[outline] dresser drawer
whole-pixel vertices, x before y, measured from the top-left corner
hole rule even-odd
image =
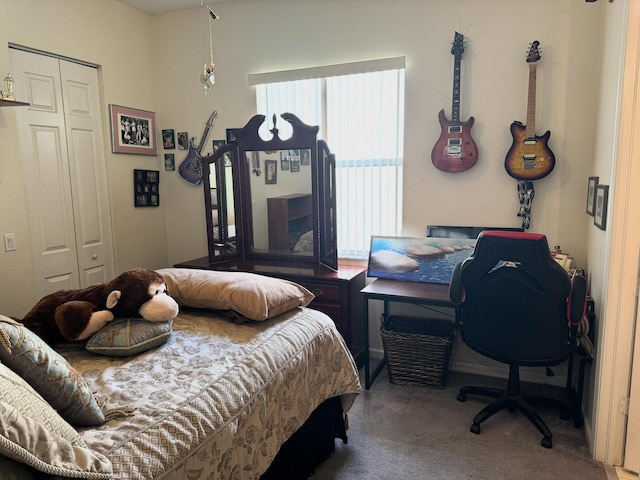
[[[315,301],[326,303],[340,303],[341,299],[341,289],[339,285],[333,285],[325,283],[307,282],[300,282],[303,286],[313,293],[316,297]]]

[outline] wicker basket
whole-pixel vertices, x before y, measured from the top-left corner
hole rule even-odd
[[[447,320],[422,318],[403,316],[390,316],[382,320],[380,332],[388,365],[389,379],[391,383],[407,385],[419,385],[440,388],[444,388],[453,344],[455,337],[455,330],[453,322]]]

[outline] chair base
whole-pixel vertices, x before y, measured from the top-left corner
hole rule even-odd
[[[480,424],[497,412],[506,408],[511,412],[518,410],[523,413],[540,432],[544,436],[540,444],[546,448],[552,448],[552,433],[546,424],[530,404],[550,406],[559,409],[561,418],[570,419],[570,408],[568,404],[555,399],[537,396],[524,396],[520,392],[519,370],[517,365],[510,365],[508,387],[506,391],[500,389],[480,386],[465,386],[460,389],[457,397],[458,401],[465,402],[468,395],[481,395],[491,397],[496,399],[479,412],[474,418],[470,431],[476,434],[480,434]]]

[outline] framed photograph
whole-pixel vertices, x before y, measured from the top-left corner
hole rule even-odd
[[[280,157],[281,163],[281,170],[284,171],[289,171],[290,167],[290,163],[288,155],[286,151],[281,151],[280,153],[281,159]]]
[[[187,150],[189,141],[188,136],[188,132],[178,132],[177,136],[178,142],[178,149],[181,150]]]
[[[265,160],[265,184],[277,184],[277,160]]]
[[[608,194],[609,186],[605,185],[597,184],[595,187],[595,200],[594,225],[602,230],[606,230],[607,214],[608,198]]]
[[[311,150],[309,149],[301,149],[300,152],[300,164],[303,166],[307,166],[311,165]]]
[[[589,177],[588,181],[587,196],[586,213],[594,217],[595,208],[596,192],[596,186],[599,180],[599,177],[591,176],[593,177]]]
[[[163,147],[165,150],[168,149],[175,149],[175,134],[173,129],[163,129],[162,131]]]
[[[464,260],[472,253],[477,239],[425,237],[394,237],[372,236],[367,275],[371,277],[418,282],[442,284],[448,284],[456,264]]]
[[[146,170],[134,169],[134,206],[136,207],[159,206],[159,171],[153,170]]]
[[[289,157],[289,161],[290,171],[293,172],[299,172],[300,170],[300,160],[299,156],[294,156],[296,157]]]
[[[117,153],[147,155],[157,155],[156,132],[156,120],[154,112],[141,110],[110,104],[111,127],[112,139],[112,152]]]
[[[234,144],[238,141],[237,140],[235,133],[235,132],[240,129],[234,128],[230,128],[232,129],[226,129],[226,143],[230,144]]]
[[[175,171],[175,163],[174,154],[164,154],[164,157],[165,171]]]

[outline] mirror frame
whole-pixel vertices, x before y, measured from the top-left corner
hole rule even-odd
[[[281,117],[292,126],[292,135],[284,140],[279,137],[275,113],[272,118],[271,139],[265,141],[258,132],[266,118],[263,114],[252,117],[243,128],[227,129],[228,143],[219,147],[213,154],[202,159],[202,166],[207,228],[208,251],[210,264],[239,259],[270,262],[277,261],[308,265],[323,265],[333,270],[338,270],[336,220],[336,206],[335,157],[330,151],[325,141],[316,139],[319,127],[305,124],[292,113],[282,113]],[[312,220],[314,240],[312,254],[264,249],[253,249],[254,239],[252,207],[251,175],[254,174],[252,162],[247,159],[251,152],[270,152],[280,150],[297,150],[308,149],[311,154],[311,178]],[[226,153],[231,153],[234,196],[236,235],[235,249],[230,245],[224,246],[216,245],[213,227],[210,173],[224,164]],[[218,200],[219,207],[224,204],[224,200],[219,193]]]
[[[273,126],[270,130],[272,138],[265,141],[259,134],[258,130],[265,120],[265,115],[256,115],[241,129],[233,131],[238,149],[243,198],[243,225],[245,253],[246,258],[288,261],[299,263],[310,263],[317,264],[320,260],[320,245],[319,222],[317,154],[316,150],[318,126],[310,126],[305,124],[294,115],[290,113],[284,113],[280,116],[292,126],[292,136],[284,140],[279,137],[276,114],[272,118]],[[292,252],[282,253],[266,249],[254,249],[253,215],[251,206],[253,201],[250,183],[252,171],[250,163],[247,159],[247,154],[254,151],[265,152],[291,149],[309,149],[311,153],[311,175],[312,219],[314,238],[312,255]]]
[[[202,169],[204,199],[209,263],[217,263],[224,261],[242,258],[244,254],[243,215],[240,174],[236,149],[233,145],[225,144],[216,149],[214,153],[201,159]],[[216,173],[217,202],[219,210],[225,210],[223,217],[223,227],[228,227],[226,220],[227,216],[226,207],[226,189],[219,187],[224,179],[224,170],[228,153],[230,158],[234,201],[235,235],[234,246],[227,241],[220,245],[219,238],[214,237],[214,226],[212,214],[213,208],[211,197],[211,187],[210,176],[212,171]]]

